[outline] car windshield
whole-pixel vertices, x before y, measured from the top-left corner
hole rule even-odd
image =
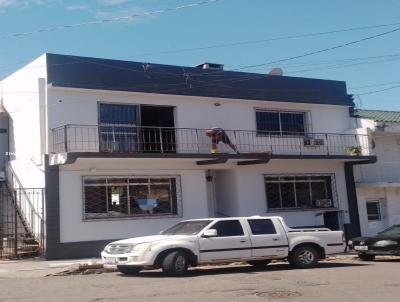
[[[209,224],[210,224],[212,220],[198,220],[194,221],[184,221],[177,224],[168,229],[165,230],[160,233],[163,235],[195,235],[197,234]]]
[[[379,233],[379,236],[396,236],[400,237],[400,225],[395,225]]]

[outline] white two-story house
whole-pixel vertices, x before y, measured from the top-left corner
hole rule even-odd
[[[222,65],[206,63],[195,67],[185,67],[50,54],[46,54],[1,81],[1,100],[9,121],[9,150],[8,175],[14,174],[23,187],[43,187],[45,204],[46,254],[47,259],[95,256],[107,242],[115,239],[156,233],[182,219],[222,216],[282,215],[291,227],[322,226],[345,230],[350,238],[360,232],[353,166],[376,161],[370,150],[370,140],[363,129],[353,130],[349,111],[354,105],[344,82],[264,74],[224,71]],[[212,127],[218,127],[216,135],[206,135]]]
[[[368,110],[356,110],[354,114],[357,127],[365,129],[369,132],[372,139],[373,152],[377,157],[377,163],[359,166],[355,169],[355,176],[361,228],[361,233],[366,236],[375,234],[394,224],[400,224],[400,112],[390,111]]]

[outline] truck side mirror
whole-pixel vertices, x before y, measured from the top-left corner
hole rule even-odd
[[[217,230],[215,229],[209,229],[205,231],[202,236],[203,237],[207,238],[212,237],[217,237],[218,235]]]

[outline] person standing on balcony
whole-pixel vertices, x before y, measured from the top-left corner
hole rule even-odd
[[[238,154],[239,154],[239,152],[237,148],[230,140],[228,136],[224,130],[222,128],[218,127],[213,127],[210,129],[206,130],[206,135],[211,138],[212,143],[211,154],[214,154],[219,153],[218,146],[219,142],[221,142],[227,145],[234,151]]]

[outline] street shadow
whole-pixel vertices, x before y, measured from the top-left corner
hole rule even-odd
[[[385,258],[385,256],[377,256],[374,261],[370,261],[373,262],[400,262],[400,256],[397,258]]]
[[[261,272],[272,272],[281,271],[300,270],[290,266],[289,264],[281,263],[276,264],[272,264],[268,265],[265,269],[259,269],[249,265],[235,265],[212,267],[214,266],[207,266],[195,268],[190,268],[184,278],[190,278],[215,275],[240,274],[257,274]],[[366,266],[373,265],[373,263],[355,263],[333,262],[321,262],[313,270],[327,269],[338,268],[353,267]],[[162,277],[165,278],[161,270],[152,270],[148,271],[143,271],[136,275],[129,275],[119,274],[119,276],[124,277],[137,277],[158,278]]]

